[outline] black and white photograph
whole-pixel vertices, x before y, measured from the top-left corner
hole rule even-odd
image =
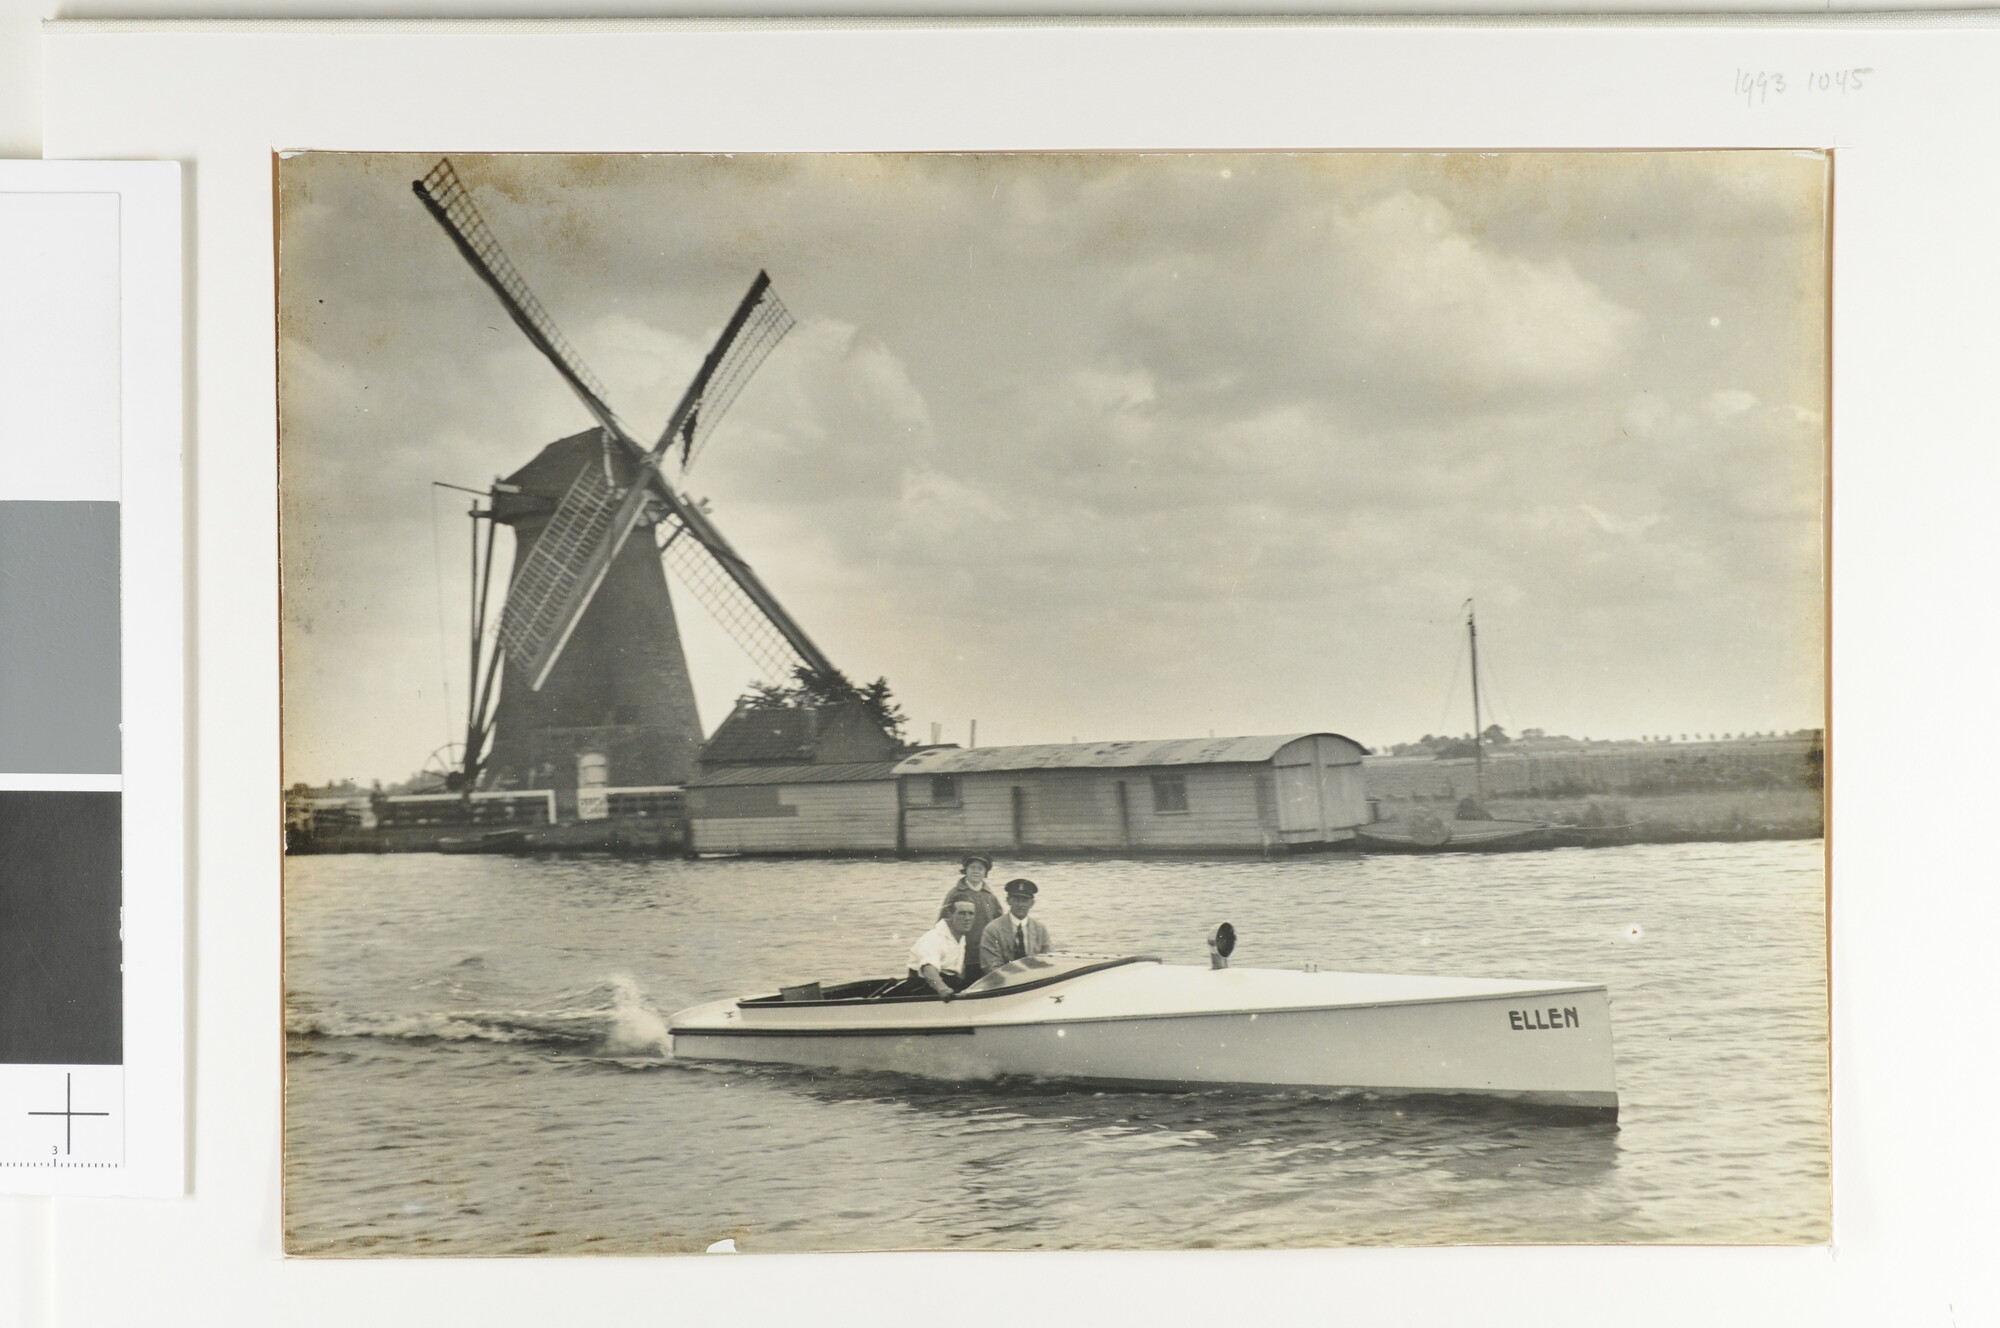
[[[284,1244],[316,1257],[1565,1244],[1817,1244],[1831,1237],[1825,751],[1830,156],[1816,151],[664,155],[281,153],[276,171],[284,875]]]

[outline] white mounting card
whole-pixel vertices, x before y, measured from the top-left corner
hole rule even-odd
[[[185,1192],[185,1072],[182,633],[180,167],[158,162],[0,162],[0,922],[0,1193],[174,1196]]]
[[[1410,1324],[1538,1324],[1587,1317],[1624,1324],[1961,1323],[1992,1321],[1991,1233],[1989,1019],[1981,992],[2000,913],[1967,827],[1990,817],[1962,706],[1990,688],[1991,627],[1965,589],[1989,563],[2000,398],[1991,391],[1991,312],[2000,296],[2000,177],[1987,164],[2000,101],[2000,30],[1889,31],[1885,22],[1474,30],[1290,25],[762,31],[690,24],[683,30],[320,29],[53,27],[47,42],[48,151],[73,155],[168,154],[196,164],[204,449],[203,777],[200,1173],[193,1200],[170,1208],[64,1208],[49,1274],[73,1322],[566,1321],[587,1313],[789,1322],[809,1302],[817,1322],[878,1324],[915,1300],[957,1295],[990,1263],[965,1255],[593,1261],[282,1262],[277,1173],[283,1120],[273,1014],[281,960],[272,792],[278,787],[272,161],[284,149],[833,151],[1063,149],[1801,147],[1836,153],[1834,678],[1840,774],[1833,784],[1836,1256],[1822,1249],[1453,1249],[1113,1256],[1017,1254],[1035,1316],[1050,1323],[1142,1318],[1257,1324],[1335,1301],[1354,1318]],[[1821,88],[1820,74],[1875,70],[1861,93]],[[104,1277],[101,1249],[119,1241],[124,1276]]]

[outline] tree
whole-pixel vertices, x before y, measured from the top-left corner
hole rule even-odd
[[[1499,724],[1493,723],[1482,731],[1481,738],[1487,745],[1501,745],[1509,743],[1511,740]]]
[[[792,681],[788,686],[755,682],[739,702],[753,709],[811,709],[858,702],[890,737],[901,743],[907,718],[895,701],[885,677],[858,687],[836,668],[823,673],[804,665],[793,668]]]

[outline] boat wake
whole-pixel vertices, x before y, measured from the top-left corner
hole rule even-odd
[[[323,1009],[289,1008],[286,1018],[287,1035],[302,1040],[361,1038],[414,1043],[481,1043],[534,1045],[614,1059],[664,1058],[669,1047],[666,1023],[637,982],[627,974],[615,974],[596,986],[560,994],[545,1007],[513,1010],[451,1010],[389,1013],[349,1011],[336,1006]]]

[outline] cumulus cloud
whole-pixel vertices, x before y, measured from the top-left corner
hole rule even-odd
[[[1438,727],[1462,599],[1478,594],[1519,725],[1600,732],[1812,723],[1816,696],[1819,504],[1823,459],[1823,166],[1782,153],[1487,156],[471,158],[458,163],[515,259],[638,431],[657,430],[750,277],[763,266],[799,319],[685,478],[796,616],[851,673],[889,676],[914,717],[1003,742],[1328,728],[1383,742]],[[311,652],[288,660],[288,739],[307,776],[404,773],[426,750],[464,605],[463,494],[441,505],[432,479],[479,486],[589,421],[407,195],[419,158],[306,154],[281,171],[287,627]],[[748,678],[749,666],[690,626],[702,704],[712,719]]]

